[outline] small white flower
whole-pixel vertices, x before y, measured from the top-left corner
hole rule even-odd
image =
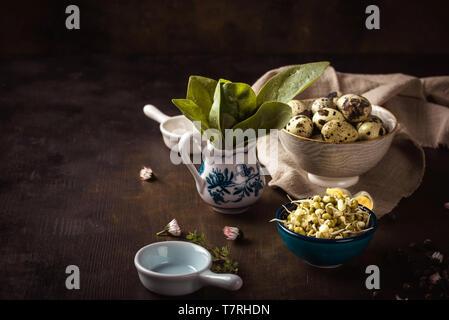
[[[242,237],[242,233],[241,232],[237,227],[232,227],[226,226],[223,228],[223,232],[227,240],[231,240],[232,241]]]
[[[442,263],[443,261],[444,255],[437,251],[438,252],[434,252],[431,257],[433,259],[439,261],[439,263]]]
[[[437,272],[435,273],[430,276],[429,275],[429,280],[430,280],[432,284],[436,284],[441,278],[440,274]]]
[[[408,298],[401,298],[397,293],[395,296],[396,301],[397,300],[408,300]]]
[[[140,179],[144,181],[149,180],[153,177],[153,173],[152,169],[144,166],[140,171]]]
[[[176,219],[173,219],[167,224],[163,230],[155,234],[159,236],[163,235],[167,235],[167,233],[170,235],[175,236],[177,237],[181,235],[181,229]]]

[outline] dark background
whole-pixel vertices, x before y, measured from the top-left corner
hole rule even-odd
[[[422,184],[412,197],[403,200],[387,218],[381,220],[375,237],[365,253],[339,269],[321,270],[309,266],[288,251],[272,226],[266,223],[285,199],[284,192],[267,187],[261,200],[245,214],[237,216],[217,215],[199,198],[186,166],[175,166],[168,161],[169,151],[163,144],[158,124],[143,116],[141,108],[151,102],[170,115],[180,113],[169,101],[184,96],[189,75],[194,74],[252,83],[266,71],[279,66],[328,59],[338,71],[361,73],[388,73],[399,72],[420,76],[449,75],[448,8],[447,1],[270,1],[135,1],[17,1],[1,1],[0,13],[0,299],[155,299],[160,298],[141,287],[132,262],[135,252],[144,245],[159,240],[154,234],[175,216],[186,231],[198,230],[205,233],[213,245],[225,245],[221,230],[224,225],[240,225],[250,241],[243,244],[230,244],[233,257],[239,261],[244,288],[232,293],[212,288],[203,289],[187,298],[215,299],[356,299],[372,297],[363,285],[365,265],[377,264],[383,269],[381,298],[392,299],[402,286],[403,270],[390,265],[383,257],[389,251],[430,237],[445,254],[449,251],[446,228],[449,218],[446,209],[449,153],[447,149],[426,149],[427,170]],[[65,288],[65,266],[77,264],[81,271],[81,290],[70,291]],[[366,30],[364,10],[369,3],[380,6],[381,30]],[[81,30],[67,30],[65,9],[68,4],[78,4],[81,12]],[[144,164],[153,168],[158,179],[150,183],[138,181],[138,172]]]
[[[56,1],[43,0],[39,1],[2,1],[0,5],[0,57],[3,62],[45,58],[66,58],[64,65],[78,68],[83,65],[89,65],[94,57],[116,57],[130,61],[143,58],[156,63],[151,70],[138,68],[152,79],[163,69],[162,73],[185,80],[190,74],[199,74],[212,77],[226,77],[231,80],[251,83],[267,70],[283,65],[322,60],[329,60],[338,71],[358,73],[388,73],[401,72],[419,76],[442,75],[449,74],[449,41],[448,2],[440,0],[416,1],[367,1],[345,0],[301,1],[282,0],[212,1],[200,0],[130,1]],[[67,30],[65,26],[65,7],[70,4],[78,4],[81,14],[81,30]],[[366,30],[365,25],[365,7],[371,3],[380,7],[380,30]],[[222,64],[219,73],[215,73],[203,62],[218,59]],[[257,60],[262,67],[249,63]]]
[[[293,54],[308,53],[361,54],[449,54],[449,42],[447,38],[449,30],[447,1],[438,0],[416,1],[362,1],[340,0],[312,1],[273,0],[219,1],[191,0],[142,1],[135,0],[121,1],[116,0],[102,1],[20,1],[2,1],[1,7],[0,32],[3,56],[36,54],[47,55],[90,53],[125,54]],[[65,7],[70,4],[79,5],[81,13],[81,30],[65,30]],[[366,30],[365,25],[365,8],[370,4],[379,5],[381,16],[381,30]]]

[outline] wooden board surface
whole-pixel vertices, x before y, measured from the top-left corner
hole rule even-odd
[[[449,253],[449,210],[443,208],[443,203],[449,201],[447,190],[449,178],[449,151],[444,149],[426,149],[427,170],[422,185],[412,197],[402,200],[391,216],[381,220],[375,237],[365,252],[356,259],[337,269],[324,270],[311,267],[289,252],[282,242],[274,225],[267,222],[286,199],[282,191],[267,188],[261,200],[245,214],[230,216],[214,213],[199,197],[194,187],[194,182],[185,166],[170,163],[168,150],[163,143],[157,124],[144,116],[141,109],[145,103],[153,103],[170,115],[177,114],[176,110],[169,102],[171,98],[184,96],[188,74],[196,74],[251,83],[269,68],[316,59],[312,57],[196,57],[158,56],[120,59],[101,56],[84,57],[17,59],[0,62],[0,146],[0,299],[166,299],[148,291],[140,284],[133,262],[134,253],[142,246],[161,239],[154,234],[175,216],[185,231],[197,230],[206,234],[211,245],[226,245],[221,229],[226,225],[243,228],[247,241],[229,244],[232,256],[239,262],[244,285],[239,292],[229,292],[214,288],[205,288],[185,298],[214,299],[351,299],[370,298],[370,292],[364,287],[366,265],[375,264],[381,268],[381,297],[393,298],[399,285],[396,271],[385,266],[384,253],[430,237],[442,251]],[[411,68],[417,57],[360,57],[358,61],[340,56],[332,58],[336,68],[343,71],[386,72],[402,71],[422,75],[449,71],[438,69],[439,59]],[[81,274],[81,289],[69,291],[65,287],[65,267],[72,264],[79,266]],[[150,166],[158,179],[151,182],[141,182],[137,176],[142,165]]]

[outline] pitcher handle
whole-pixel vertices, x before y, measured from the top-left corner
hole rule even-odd
[[[218,274],[213,272],[209,270],[205,270],[207,271],[202,272],[199,276],[203,284],[222,288],[228,290],[236,291],[240,289],[243,283],[242,279],[238,276],[233,274]]]
[[[205,183],[204,181],[199,174],[196,168],[192,163],[190,157],[190,142],[193,135],[193,133],[191,132],[186,132],[181,138],[178,145],[178,149],[181,155],[182,162],[185,164],[192,175],[194,179],[196,184],[197,189],[201,194],[201,191],[204,187]]]

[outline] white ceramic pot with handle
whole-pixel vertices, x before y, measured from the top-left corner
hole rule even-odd
[[[163,113],[157,108],[154,105],[148,104],[144,106],[143,111],[146,116],[160,123],[160,130],[162,134],[165,145],[172,151],[179,152],[178,148],[178,144],[181,138],[184,133],[189,132],[194,133],[200,135],[198,131],[194,126],[192,122],[183,115],[180,115],[171,117]],[[204,142],[201,146],[193,144],[190,149],[190,153],[198,154],[205,145]]]
[[[236,290],[240,289],[243,283],[242,279],[238,276],[234,274],[219,274],[211,271],[212,261],[210,253],[204,248],[200,246],[189,242],[181,241],[164,241],[150,244],[142,248],[136,253],[134,261],[139,277],[144,287],[153,292],[164,295],[176,296],[189,294],[194,292],[205,286],[213,286],[228,290]]]

